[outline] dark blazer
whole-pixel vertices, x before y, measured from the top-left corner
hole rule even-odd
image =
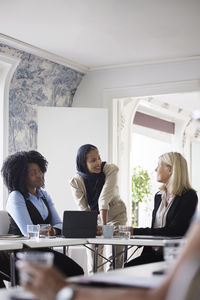
[[[148,235],[171,236],[183,236],[186,232],[189,227],[192,218],[195,212],[198,200],[197,195],[195,191],[191,189],[183,192],[181,196],[176,196],[167,214],[166,219],[166,225],[161,228],[153,228],[153,226],[155,221],[156,213],[160,205],[161,201],[161,194],[159,193],[156,194],[154,200],[154,208],[152,214],[152,221],[151,228],[134,228],[134,235]]]

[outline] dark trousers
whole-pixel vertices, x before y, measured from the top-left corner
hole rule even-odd
[[[160,249],[157,251],[156,251],[151,247],[144,247],[144,248],[140,256],[134,259],[133,259],[124,265],[124,267],[128,267],[133,266],[150,263],[162,261],[164,260],[163,255],[162,249]]]
[[[41,248],[43,249],[26,250],[29,251],[46,251],[54,253],[54,266],[66,277],[70,277],[75,276],[82,275],[85,273],[84,272],[81,266],[77,264],[77,263],[67,256],[59,252],[52,250],[48,248]],[[2,275],[1,271],[10,277],[10,262],[9,258],[0,258],[0,288],[5,287],[3,280],[8,280],[7,276]],[[18,285],[19,281],[17,268],[16,270],[16,282]]]
[[[83,275],[84,273],[82,267],[73,260],[67,256],[59,252],[52,250],[51,250],[54,254],[54,266],[66,277],[70,277],[74,276]]]
[[[9,257],[5,257],[7,256],[3,257],[0,257],[0,288],[5,288],[5,284],[4,284],[3,280],[5,280],[9,281],[10,279],[10,261]]]

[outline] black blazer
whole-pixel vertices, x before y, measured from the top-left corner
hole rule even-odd
[[[159,228],[153,228],[154,223],[155,221],[156,213],[160,205],[161,201],[161,194],[157,193],[154,199],[154,208],[152,214],[152,221],[151,228],[134,228],[134,235],[148,235],[171,236],[183,236],[186,232],[189,227],[192,218],[195,212],[198,200],[197,195],[195,191],[191,189],[183,192],[181,196],[176,196],[167,214],[166,219],[166,223],[165,227]]]

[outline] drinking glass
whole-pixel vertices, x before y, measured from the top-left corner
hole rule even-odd
[[[24,262],[28,262],[46,265],[48,267],[53,265],[53,261],[54,255],[52,252],[46,252],[32,251],[29,251],[25,252],[19,252],[16,254],[17,260],[16,265],[18,265],[19,267],[19,278],[21,286],[14,289],[8,289],[8,299],[11,300],[37,300],[35,296],[31,293],[28,291],[24,290],[23,285],[27,283],[27,282],[31,282],[32,278],[30,274],[27,272],[26,267],[23,267],[23,265],[20,267],[20,263]]]
[[[169,268],[175,260],[180,250],[181,242],[182,241],[176,240],[164,240],[164,259],[166,264],[166,268]]]
[[[53,265],[54,254],[52,252],[28,251],[26,252],[19,252],[16,254],[17,260],[18,258],[17,264],[19,264],[22,262],[29,262],[35,264],[41,264],[45,265],[49,267]],[[26,271],[23,267],[19,269],[19,273],[20,283],[23,284],[27,282],[31,281],[31,277]]]
[[[38,224],[36,225],[27,225],[27,235],[29,239],[39,239],[39,237],[40,225]]]
[[[120,225],[118,226],[119,232],[119,237],[125,239],[129,239],[131,234],[131,229],[130,229],[131,227],[130,226]]]

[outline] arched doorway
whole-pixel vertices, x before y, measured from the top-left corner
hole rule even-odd
[[[136,97],[130,97],[122,98],[116,97],[116,93],[121,94],[122,91],[109,91],[104,97],[104,99],[106,102],[105,106],[109,108],[110,122],[110,133],[109,137],[110,145],[109,143],[110,151],[110,160],[118,165],[120,169],[119,176],[119,183],[120,191],[122,198],[127,205],[128,210],[129,214],[129,224],[131,220],[131,204],[130,197],[131,193],[130,174],[130,138],[131,126],[134,115],[140,102],[141,98],[145,97],[147,98],[149,97],[145,95],[169,95],[169,93],[187,93],[197,91],[199,91],[199,85],[197,81],[192,82],[182,83],[161,84],[158,86],[151,86],[131,88],[127,90],[123,90],[124,95],[127,93],[129,96],[132,92],[132,95],[136,95]],[[162,108],[169,109],[172,107],[173,112],[173,105],[166,106],[165,103],[161,103],[164,105],[160,105],[160,109]],[[182,146],[183,135],[178,141],[180,148],[180,150],[181,146],[185,155],[185,150]],[[190,117],[189,115],[185,116],[185,125],[189,121]],[[186,112],[183,110],[179,110],[180,115]],[[182,126],[180,131],[184,132],[184,126]],[[137,96],[140,94],[145,96]],[[110,102],[108,101],[110,97]]]

